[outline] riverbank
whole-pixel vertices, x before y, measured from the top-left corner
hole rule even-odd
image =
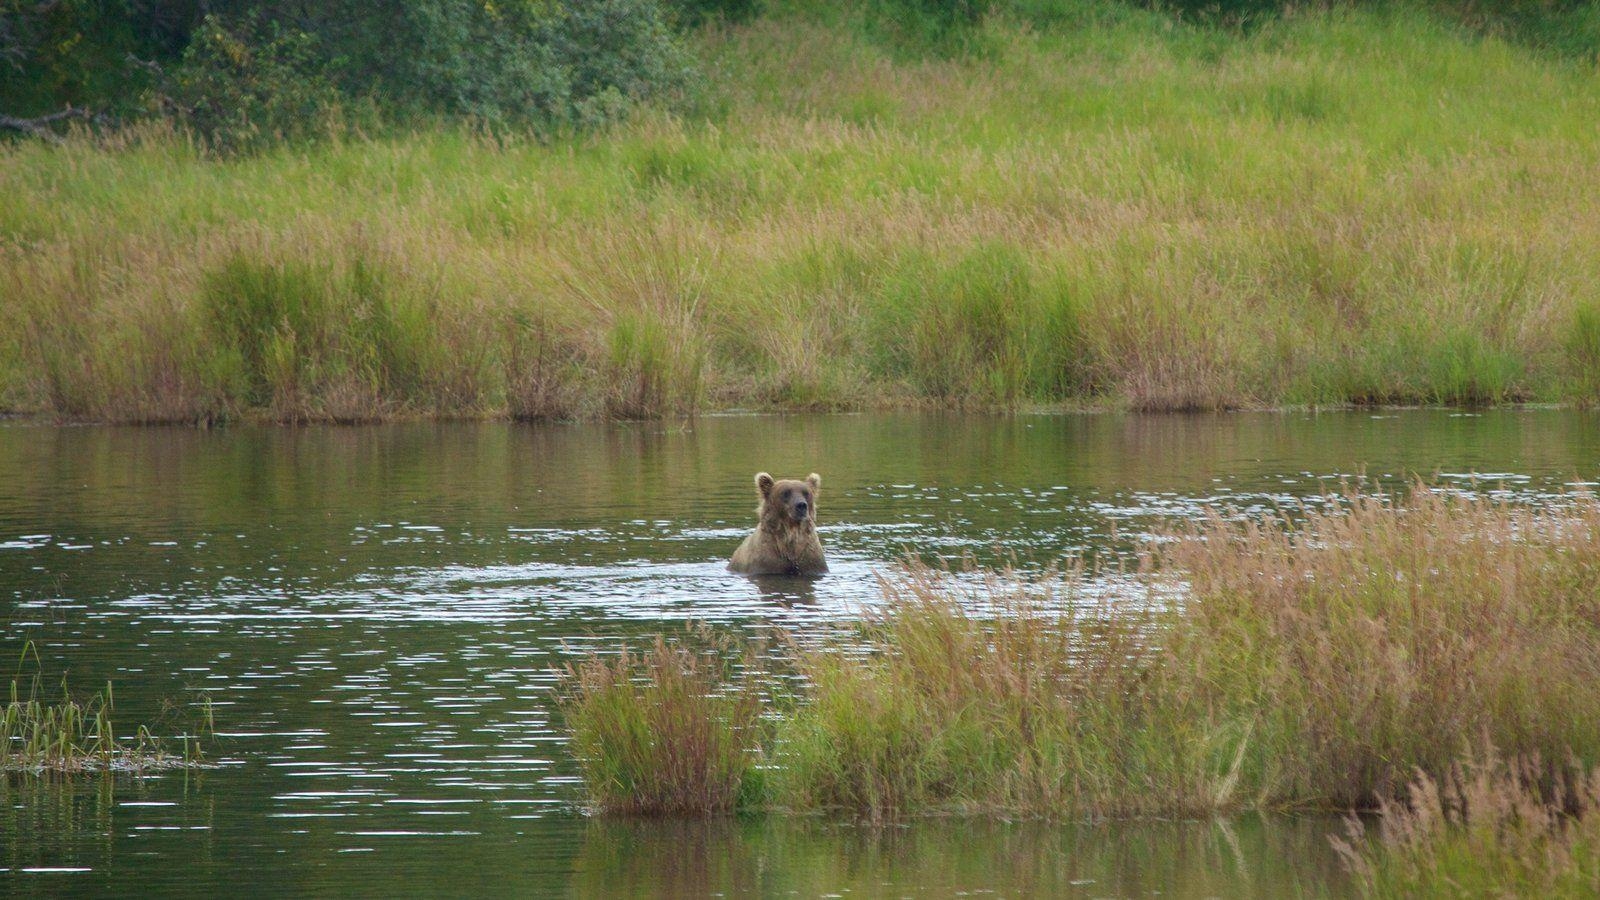
[[[921,405],[997,408],[1060,403],[1147,410],[1360,403],[1592,402],[1600,391],[1600,265],[1587,250],[1600,241],[1600,88],[1592,66],[1476,35],[1422,12],[1345,10],[1291,15],[1246,32],[1191,25],[1124,6],[1084,3],[1045,21],[993,15],[962,53],[907,54],[826,17],[781,12],[697,36],[711,88],[697,113],[647,114],[595,135],[536,141],[449,129],[375,138],[348,133],[229,158],[210,158],[182,135],[153,125],[112,137],[0,146],[0,409],[76,420],[139,422],[365,420],[414,417],[639,418],[724,408],[831,409]]]

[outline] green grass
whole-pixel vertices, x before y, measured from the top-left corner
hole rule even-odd
[[[561,701],[593,807],[600,811],[641,815],[711,815],[730,811],[756,789],[760,776],[754,769],[760,702],[753,683],[735,680],[725,657],[726,644],[713,638],[705,648],[692,648],[660,639],[640,654],[625,648],[615,657],[593,656],[566,671],[570,693]],[[640,669],[649,673],[647,681],[634,678]]]
[[[1162,410],[1300,403],[1594,401],[1594,245],[1600,241],[1600,87],[1591,61],[1482,35],[1407,6],[1287,14],[1243,32],[1188,24],[1121,4],[1082,0],[1010,6],[936,53],[891,40],[839,8],[776,4],[768,15],[696,37],[711,87],[695,113],[647,113],[600,133],[540,141],[447,128],[365,137],[355,133],[218,160],[159,124],[57,147],[17,141],[0,149],[0,408],[69,418],[146,421],[357,419],[403,416],[649,417],[728,407],[841,408],[924,403],[999,407],[1070,404]]]
[[[39,678],[25,679],[19,676],[11,680],[9,700],[0,707],[0,775],[69,775],[85,773],[123,773],[140,774],[205,764],[199,733],[183,736],[181,752],[175,753],[145,726],[138,727],[132,736],[119,736],[111,718],[114,711],[112,686],[85,698],[74,698],[63,685],[60,700],[45,699]],[[22,681],[30,682],[24,694]]]
[[[650,657],[591,664],[576,678],[566,708],[592,797],[602,809],[626,811],[630,795],[651,810],[665,794],[701,795],[705,767],[683,770],[652,761],[700,754],[714,732],[721,748],[715,803],[671,805],[674,811],[712,813],[736,808],[827,811],[872,819],[951,813],[1051,819],[1199,815],[1248,810],[1371,808],[1402,790],[1420,772],[1438,775],[1485,741],[1509,754],[1595,765],[1600,755],[1600,499],[1582,494],[1539,510],[1417,485],[1407,496],[1349,492],[1322,508],[1242,522],[1220,516],[1176,529],[1109,593],[1085,591],[1081,572],[1030,580],[996,572],[976,586],[918,567],[886,581],[883,604],[866,611],[854,634],[814,646],[790,648],[768,694],[751,686],[753,656],[733,681],[664,643]],[[626,742],[597,741],[597,720]]]

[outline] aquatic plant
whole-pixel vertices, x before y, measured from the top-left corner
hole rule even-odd
[[[85,772],[137,773],[206,764],[201,733],[213,730],[210,701],[205,701],[199,721],[182,736],[178,753],[143,724],[130,735],[118,736],[112,719],[115,708],[113,688],[107,681],[106,690],[75,698],[62,680],[59,700],[46,699],[41,674],[11,676],[10,697],[0,709],[0,773],[35,775],[72,775]],[[37,667],[38,655],[31,643],[22,648],[22,664],[32,656]]]
[[[1579,492],[1540,508],[1418,483],[1403,496],[1352,488],[1317,505],[1253,518],[1214,513],[1204,521],[1174,526],[1108,590],[1087,591],[1076,568],[1038,580],[995,572],[978,582],[914,565],[885,580],[883,604],[867,610],[851,638],[789,649],[780,658],[799,673],[776,700],[753,691],[750,660],[734,682],[664,643],[648,658],[589,664],[568,699],[569,718],[590,789],[605,809],[627,809],[629,791],[649,810],[682,779],[649,755],[680,744],[722,746],[717,793],[705,811],[725,811],[731,801],[801,810],[827,809],[870,818],[957,812],[1050,818],[1198,814],[1244,809],[1367,809],[1399,790],[1418,772],[1443,773],[1476,741],[1487,740],[1511,754],[1600,762],[1600,499]],[[743,792],[735,780],[759,772],[761,789]],[[773,724],[762,732],[747,727],[764,711]],[[597,720],[620,738],[598,741]],[[691,721],[694,740],[676,736]]]
[[[567,669],[569,690],[560,703],[593,808],[600,812],[646,815],[709,815],[732,810],[743,794],[748,800],[761,705],[754,683],[733,673],[726,643],[710,637],[700,649],[659,639],[641,652],[624,647],[616,656],[593,655]]]
[[[61,699],[53,701],[44,699],[39,678],[30,677],[28,691],[22,693],[20,676],[11,680],[9,700],[0,709],[0,773],[40,775],[69,775],[83,773],[143,773],[205,764],[199,733],[183,736],[181,752],[175,753],[145,726],[139,726],[131,737],[119,737],[111,719],[114,709],[112,685],[87,697],[74,700],[63,682]]]

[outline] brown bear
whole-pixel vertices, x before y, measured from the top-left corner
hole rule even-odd
[[[757,509],[759,521],[757,529],[736,550],[728,566],[730,571],[751,575],[783,575],[816,576],[828,571],[822,547],[815,528],[816,499],[821,477],[813,472],[804,480],[775,480],[764,471],[754,477],[761,498]]]

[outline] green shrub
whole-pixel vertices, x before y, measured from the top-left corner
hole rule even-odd
[[[141,62],[174,60],[188,42],[189,27],[196,17],[193,2],[161,0],[0,0],[0,109],[1,114],[32,116],[54,112],[70,105],[118,114],[136,111],[139,94],[153,83],[152,70]]]
[[[215,16],[208,16],[196,31],[181,66],[167,88],[166,99],[180,119],[219,146],[233,149],[317,132],[338,105],[341,97],[325,72],[316,38],[304,32],[287,30],[276,23],[248,21],[232,29]]]
[[[374,0],[336,0],[312,5],[288,0],[219,0],[213,3],[165,5],[133,0],[23,4],[24,10],[0,18],[0,61],[19,69],[21,77],[0,82],[0,112],[45,112],[67,103],[132,111],[147,87],[162,106],[225,147],[259,142],[263,137],[313,132],[333,110],[371,105],[398,119],[433,116],[465,117],[494,126],[554,127],[601,124],[621,117],[640,101],[681,96],[691,84],[692,62],[658,0],[504,0],[426,0],[397,4]]]

